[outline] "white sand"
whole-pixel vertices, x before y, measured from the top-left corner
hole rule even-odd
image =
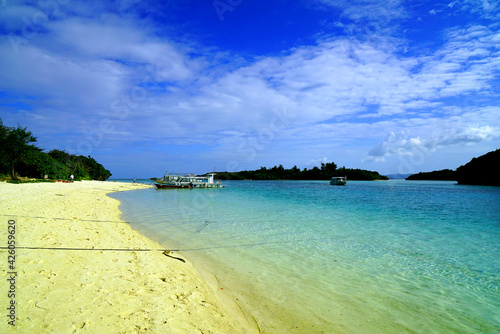
[[[71,183],[41,183],[16,185],[0,182],[0,246],[7,247],[9,218],[14,220],[16,229],[15,292],[15,327],[8,324],[9,291],[8,277],[9,267],[7,249],[0,249],[0,306],[1,312],[0,333],[224,333],[253,333],[258,331],[254,325],[233,309],[228,310],[194,268],[189,261],[183,262],[163,255],[161,251],[58,250],[38,249],[22,249],[28,247],[123,249],[165,249],[165,247],[145,237],[120,220],[119,201],[106,197],[106,193],[140,188],[146,185],[111,182],[88,181]],[[183,259],[179,253],[169,254]]]

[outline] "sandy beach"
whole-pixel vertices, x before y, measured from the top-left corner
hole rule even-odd
[[[190,262],[177,252],[162,254],[168,247],[152,241],[131,228],[128,224],[120,219],[119,202],[107,196],[107,193],[149,187],[145,185],[113,182],[85,181],[72,183],[38,183],[17,185],[0,182],[1,258],[1,280],[0,303],[3,311],[0,323],[0,332],[5,333],[231,333],[251,333],[258,332],[254,324],[246,319],[242,312],[223,304],[217,292],[204,281]],[[15,260],[9,263],[8,236],[14,234],[15,246]],[[11,313],[15,314],[14,326],[10,323]]]

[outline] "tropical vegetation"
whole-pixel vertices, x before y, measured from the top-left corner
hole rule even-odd
[[[52,179],[68,179],[72,173],[75,180],[107,180],[111,175],[110,171],[106,169],[94,159],[89,156],[74,155],[63,151],[54,149],[46,153],[34,144],[38,139],[25,127],[8,127],[4,125],[0,118],[0,178],[16,180],[21,176],[29,178],[42,179],[46,177]]]

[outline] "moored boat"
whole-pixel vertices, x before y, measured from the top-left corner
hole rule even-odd
[[[330,181],[330,184],[333,185],[346,185],[347,177],[345,176],[343,177],[332,177]]]
[[[155,179],[154,185],[159,189],[172,188],[224,188],[220,181],[216,182],[214,181],[214,177],[215,173],[210,173],[203,176],[196,176],[193,174],[186,174],[182,173],[170,174],[166,173],[163,178],[159,179]]]

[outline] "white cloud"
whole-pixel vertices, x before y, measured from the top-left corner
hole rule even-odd
[[[419,136],[411,137],[407,131],[391,132],[384,141],[372,148],[368,153],[368,160],[379,161],[384,161],[386,157],[395,156],[410,156],[424,152],[429,153],[447,146],[456,145],[467,145],[481,142],[490,141],[496,138],[500,137],[500,128],[487,125],[480,126],[477,124],[465,126],[461,128],[448,128],[441,130],[435,129],[432,135],[423,138]]]
[[[399,57],[391,54],[389,45],[379,45],[341,40],[326,42],[314,46],[298,48],[286,56],[265,58],[221,75],[216,79],[205,78],[199,86],[183,86],[185,76],[178,75],[181,90],[149,90],[143,99],[134,102],[131,90],[134,84],[155,83],[152,75],[143,80],[144,66],[137,66],[136,62],[164,66],[152,56],[154,48],[137,53],[134,45],[149,47],[147,35],[141,32],[129,33],[136,42],[119,46],[125,30],[100,24],[91,27],[89,31],[103,29],[103,34],[110,34],[109,40],[116,39],[108,51],[92,45],[87,50],[84,43],[72,43],[61,37],[62,41],[77,48],[84,56],[67,58],[33,46],[19,58],[16,71],[20,71],[23,63],[42,65],[29,70],[32,75],[19,80],[14,75],[9,85],[21,89],[31,88],[23,86],[26,78],[33,90],[49,95],[59,95],[69,101],[77,101],[82,105],[103,108],[101,116],[115,120],[128,136],[140,141],[155,141],[167,144],[196,144],[219,145],[226,150],[237,152],[243,138],[257,140],[260,131],[268,128],[275,117],[274,112],[285,108],[287,113],[286,124],[280,123],[279,131],[273,131],[273,140],[283,140],[290,143],[297,149],[313,145],[312,139],[326,143],[325,150],[336,146],[334,142],[379,136],[380,131],[391,131],[381,128],[370,133],[368,122],[361,123],[359,119],[396,115],[408,116],[409,111],[425,111],[431,114],[442,106],[439,98],[481,89],[487,86],[487,78],[479,74],[492,68],[491,62],[479,63],[476,67],[464,72],[462,65],[449,60],[464,62],[471,57],[488,57],[489,53],[466,54],[441,51],[424,59]],[[403,154],[426,144],[410,137],[405,143],[400,135],[395,135],[378,150],[386,150],[389,154]],[[110,106],[116,98],[129,106],[126,119],[120,120]],[[178,50],[173,51],[177,56],[170,61],[182,67],[191,62],[198,64]],[[469,40],[454,42],[455,50],[462,50]],[[15,63],[12,59],[7,59],[5,69]],[[108,139],[125,137],[110,133]],[[343,117],[351,120],[342,124],[337,124]],[[174,47],[166,42],[162,43],[167,50]],[[296,139],[301,136],[305,138],[303,144]],[[132,66],[125,61],[135,61]]]
[[[449,129],[445,131],[439,136],[432,140],[432,144],[436,147],[450,145],[468,144],[473,143],[485,141],[489,141],[495,138],[500,136],[500,128],[492,127],[488,125],[480,126],[476,124],[460,129]]]
[[[127,85],[125,79],[130,70],[117,63],[105,60],[95,59],[80,59],[69,58],[29,45],[23,47],[21,52],[15,54],[5,42],[0,44],[0,72],[2,72],[2,86],[11,93],[31,96],[35,104],[63,108],[75,108],[84,114],[88,107],[107,107],[113,98],[122,92]]]
[[[51,36],[52,42],[72,51],[77,55],[92,58],[107,59],[127,63],[129,67],[140,66],[152,66],[155,70],[155,80],[168,81],[175,81],[191,79],[200,66],[195,59],[190,59],[181,48],[166,40],[161,40],[145,29],[137,27],[133,21],[113,15],[105,15],[98,20],[75,18],[54,22],[49,25],[50,29],[54,32]]]

